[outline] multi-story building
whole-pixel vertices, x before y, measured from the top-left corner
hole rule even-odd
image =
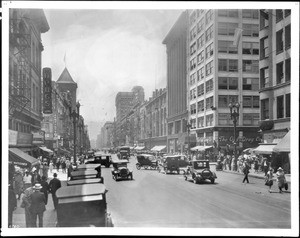
[[[231,118],[229,106],[230,103],[239,104],[239,113],[236,136],[238,149],[253,147],[257,146],[261,139],[258,135],[259,107],[259,29],[258,10],[243,9],[227,10],[217,10],[211,9],[201,10],[189,10],[188,55],[187,85],[188,92],[189,118],[192,127],[191,133],[196,135],[197,145],[209,145],[221,148],[225,148],[234,144],[233,120]]]
[[[9,14],[9,147],[14,148],[12,152],[10,149],[10,158],[16,155],[22,158],[23,156],[22,151],[35,157],[35,152],[41,144],[43,144],[44,135],[41,129],[42,113],[41,86],[42,88],[41,75],[41,54],[43,50],[43,46],[41,38],[41,34],[49,31],[49,26],[43,10],[37,9],[10,9]]]
[[[260,59],[259,63],[260,77],[260,88],[259,92],[260,98],[260,130],[261,128],[265,149],[268,143],[269,150],[271,151],[275,148],[275,152],[284,152],[274,158],[277,160],[276,167],[280,166],[285,167],[285,172],[289,172],[289,159],[288,154],[290,151],[290,145],[286,144],[284,149],[282,144],[276,150],[276,144],[280,142],[285,136],[290,137],[290,133],[288,133],[291,127],[290,123],[291,113],[291,59],[290,55],[291,49],[291,9],[265,9],[260,11],[260,29],[259,33],[260,47]],[[288,137],[285,141],[289,141]]]
[[[172,152],[183,151],[186,147],[186,142],[185,140],[187,132],[187,118],[188,114],[187,107],[187,85],[186,81],[187,69],[187,45],[188,23],[188,11],[184,11],[179,17],[163,41],[166,46],[167,52],[167,148],[168,152]]]
[[[113,147],[113,122],[107,121],[105,123],[101,129],[101,134],[100,132],[101,138],[100,145],[102,149],[105,148],[109,148]]]

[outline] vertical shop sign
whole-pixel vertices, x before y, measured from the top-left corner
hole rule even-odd
[[[43,68],[43,113],[47,114],[51,114],[52,112],[52,89],[51,76],[52,78],[51,72],[51,68]]]

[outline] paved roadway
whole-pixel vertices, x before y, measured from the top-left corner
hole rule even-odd
[[[291,223],[290,192],[279,193],[276,185],[273,187],[274,193],[268,193],[268,187],[264,185],[264,180],[256,178],[249,178],[250,184],[242,184],[243,175],[216,171],[218,177],[214,185],[209,182],[202,184],[197,184],[184,180],[183,175],[171,174],[167,175],[154,170],[136,169],[135,167],[136,159],[131,159],[130,166],[133,170],[134,181],[114,181],[111,176],[111,169],[103,168],[102,172],[105,179],[105,185],[109,191],[107,195],[108,204],[108,208],[111,213],[115,227],[139,227],[196,228],[291,228]]]
[[[172,174],[166,175],[155,170],[135,169],[136,160],[132,158],[129,165],[133,170],[133,180],[115,182],[112,178],[111,173],[111,168],[106,168],[102,166],[102,173],[104,177],[105,185],[108,190],[107,197],[108,209],[111,214],[115,227],[137,227],[196,228],[291,228],[291,197],[289,192],[279,193],[276,184],[273,186],[274,193],[268,193],[268,187],[264,185],[264,180],[250,177],[250,184],[242,184],[243,175],[228,173],[220,171],[216,172],[218,177],[213,185],[209,182],[202,184],[196,184],[184,180],[183,175]],[[56,212],[53,208],[51,195],[49,195],[47,210],[44,214],[44,227],[55,227],[56,217]],[[18,207],[13,216],[13,224],[17,227],[25,227],[25,220],[24,209],[20,208],[20,202],[18,202]],[[62,181],[65,186],[66,175],[59,171],[58,176]]]

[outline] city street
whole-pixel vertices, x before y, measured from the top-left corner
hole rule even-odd
[[[268,187],[264,185],[264,180],[256,178],[249,178],[250,184],[242,184],[243,175],[239,174],[226,173],[221,171],[216,171],[218,177],[214,185],[208,181],[202,184],[194,184],[193,182],[184,180],[183,175],[171,174],[164,174],[154,170],[136,169],[135,167],[136,159],[131,159],[130,165],[133,169],[133,181],[129,180],[117,181],[113,180],[111,176],[111,169],[102,168],[102,172],[105,179],[105,185],[109,191],[107,196],[108,208],[111,213],[115,227],[188,227],[192,228],[196,227],[203,228],[290,228],[291,224],[290,193],[286,192],[280,194],[275,183],[273,187],[273,193],[268,193]]]

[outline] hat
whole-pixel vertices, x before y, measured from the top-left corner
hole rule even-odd
[[[56,177],[57,177],[57,173],[54,173],[53,176]]]
[[[40,190],[42,188],[41,184],[35,184],[35,186],[33,188],[36,190]]]
[[[283,170],[280,166],[277,170],[283,171],[281,170]]]

